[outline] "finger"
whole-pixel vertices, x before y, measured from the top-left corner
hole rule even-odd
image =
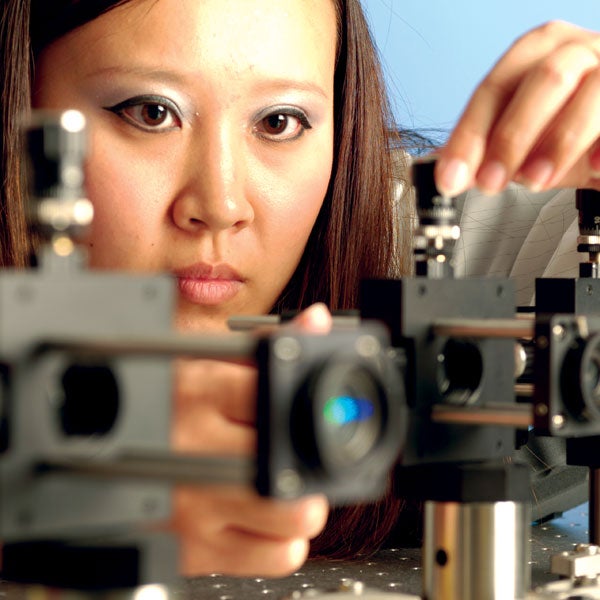
[[[235,422],[227,418],[214,406],[198,403],[184,406],[176,403],[174,411],[172,439],[172,445],[178,451],[188,453],[219,454],[228,456],[233,455],[248,455],[256,452],[257,436],[256,431],[253,426]]]
[[[229,515],[232,526],[251,534],[276,538],[286,538],[301,537],[310,539],[319,534],[325,525],[328,511],[328,506],[324,497],[316,496],[289,502],[262,499],[264,503],[260,516],[246,503],[240,505],[235,503],[226,508],[225,512],[230,511]]]
[[[208,492],[195,488],[183,487],[177,489],[175,498],[176,516],[174,527],[180,532],[183,552],[183,569],[188,574],[198,574],[198,570],[226,572],[230,574],[260,574],[279,575],[300,565],[306,557],[306,540],[317,535],[325,524],[327,513],[327,502],[323,497],[317,496],[291,502],[277,501],[258,497],[252,491],[237,488],[225,490],[213,488]],[[269,561],[269,565],[255,561],[255,555],[264,555],[263,561],[273,553],[282,554],[283,561]],[[290,552],[294,544],[300,545],[303,551]]]
[[[448,196],[456,196],[475,184],[475,175],[483,159],[487,145],[487,137],[501,108],[505,104],[512,93],[512,84],[503,85],[488,76],[473,95],[445,147],[440,150],[435,169],[435,176],[438,189]]]
[[[196,406],[204,404],[212,406],[233,422],[251,425],[255,423],[257,373],[253,367],[234,365],[217,361],[180,359],[175,364],[175,396],[179,405],[191,405]]]
[[[332,326],[332,316],[325,304],[317,303],[304,310],[295,317],[292,322],[293,326],[299,327],[300,329],[315,333],[326,333],[330,331]]]
[[[517,41],[498,62],[474,93],[445,147],[440,150],[436,171],[436,180],[438,187],[448,195],[457,195],[472,185],[485,155],[491,130],[525,74],[536,62],[570,40],[577,39],[595,39],[592,33],[563,22],[552,22],[530,32]]]
[[[175,364],[175,396],[172,435],[172,443],[177,450],[184,452],[201,452],[210,454],[245,455],[255,452],[256,444],[256,432],[254,428],[256,405],[256,374],[255,369],[213,361],[182,359]]]
[[[594,150],[600,148],[600,140],[599,140],[573,165],[565,176],[556,184],[553,183],[547,186],[550,190],[551,187],[576,188],[587,188],[600,190],[600,173],[596,173],[592,168],[591,156]],[[517,181],[521,182],[525,179],[518,174]]]
[[[176,491],[176,512],[184,522],[187,531],[196,531],[197,535],[203,535],[207,537],[227,527],[238,529],[260,536],[279,538],[315,537],[324,526],[328,510],[327,500],[321,495],[308,496],[295,500],[280,500],[262,497],[250,488],[239,487],[213,486],[209,491],[191,487],[183,486]],[[210,522],[206,522],[206,515],[212,515]]]
[[[588,46],[578,43],[567,43],[534,66],[518,87],[490,134],[485,157],[476,177],[476,183],[482,191],[493,194],[502,190],[515,175],[523,162],[551,123],[557,118],[561,124],[561,130],[570,134],[580,134],[587,119],[581,119],[581,112],[578,119],[582,126],[573,129],[571,121],[564,128],[565,106],[571,103],[571,108],[589,105],[598,90],[590,85],[589,76],[600,64],[600,57]],[[553,175],[550,162],[539,162],[536,174],[536,186],[539,190]],[[592,139],[576,139],[587,148]],[[584,96],[579,103],[571,98],[577,90],[576,97]],[[569,142],[577,141],[570,135]]]
[[[561,112],[559,117],[544,135],[542,140],[520,170],[519,177],[525,184],[534,191],[567,184],[570,172],[590,150],[600,135],[600,60],[598,60],[598,68],[588,75],[578,90]],[[591,174],[592,169],[590,164],[588,170],[578,182],[586,181]]]
[[[183,576],[194,577],[216,573],[241,577],[259,576],[264,577],[283,577],[291,574],[300,568],[307,558],[309,549],[309,542],[303,538],[288,540],[276,540],[265,538],[258,538],[244,532],[229,531],[222,534],[222,538],[213,545],[208,545],[203,541],[188,536],[180,541],[180,569]]]

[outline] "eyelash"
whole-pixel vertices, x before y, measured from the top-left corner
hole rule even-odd
[[[162,96],[145,95],[131,98],[110,107],[104,107],[104,109],[115,114],[126,122],[143,131],[151,133],[160,133],[180,128],[182,123],[182,120],[177,107],[173,102]],[[126,111],[133,109],[153,108],[160,110],[164,110],[164,114],[165,119],[155,125],[144,124],[142,114],[134,116]],[[170,119],[172,123],[167,126],[163,126],[166,119]]]
[[[302,110],[292,106],[283,106],[272,109],[266,114],[259,116],[255,131],[262,137],[270,141],[280,143],[293,141],[301,137],[305,131],[312,128],[307,116]],[[289,123],[289,118],[295,119],[298,123],[297,129],[300,130],[290,135],[284,135],[276,133],[270,134],[260,130],[261,125],[264,125],[269,119],[283,117],[285,120],[286,130]]]
[[[126,122],[143,131],[151,133],[159,133],[176,129],[181,127],[182,120],[176,105],[167,98],[160,96],[144,95],[131,98],[104,109],[115,114]],[[266,140],[280,143],[293,141],[301,137],[306,130],[313,129],[305,112],[293,106],[283,106],[271,109],[263,116],[259,116],[255,131]],[[170,118],[174,123],[164,127],[164,120],[156,125],[143,124],[143,115],[132,116],[126,111],[133,109],[143,109],[149,107],[164,109],[165,118]],[[298,124],[295,131],[292,135],[279,133],[268,133],[260,129],[271,118],[284,119],[285,129],[288,127],[290,118],[296,120]]]

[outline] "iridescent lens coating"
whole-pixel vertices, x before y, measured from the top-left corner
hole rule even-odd
[[[320,410],[315,414],[317,435],[317,444],[322,461],[339,468],[348,468],[360,462],[373,452],[379,443],[385,418],[385,401],[376,375],[368,368],[341,361],[331,363],[320,372],[317,398],[323,398],[314,403],[315,408],[320,406]]]
[[[367,420],[373,416],[374,412],[373,404],[370,400],[362,398],[355,398],[348,396],[340,396],[331,398],[325,403],[324,410],[324,417],[328,423],[340,425]]]

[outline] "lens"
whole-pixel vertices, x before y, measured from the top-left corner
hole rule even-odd
[[[587,339],[578,338],[572,344],[570,349],[565,355],[561,369],[560,384],[561,399],[569,415],[581,422],[598,422],[600,418],[600,335],[596,334]]]
[[[92,365],[72,364],[65,371],[62,376],[63,401],[60,410],[61,423],[63,432],[69,436],[80,436],[105,435],[112,429],[116,422],[120,406],[118,384],[112,369],[107,365]]]
[[[365,398],[358,398],[346,395],[332,398],[326,402],[323,410],[324,426],[330,436],[334,436],[336,443],[343,447],[350,449],[354,445],[366,423],[375,416],[375,406],[372,400]]]
[[[331,398],[325,403],[324,412],[325,421],[332,425],[337,426],[355,422],[363,421],[373,416],[374,412],[374,408],[373,404],[370,400],[363,398],[355,398],[348,396],[337,397]]]
[[[481,384],[483,373],[483,361],[481,351],[476,343],[465,340],[457,340],[451,339],[445,345],[439,357],[438,385],[446,403],[467,404],[474,401],[477,391]]]
[[[596,420],[600,418],[600,335],[594,335],[586,343],[582,354],[580,372],[580,384],[585,410],[584,408],[585,416],[590,420]]]
[[[358,461],[371,451],[376,442],[379,429],[377,422],[378,418],[376,414],[376,402],[367,398],[358,398],[346,395],[329,399],[326,403],[323,411],[324,423],[324,434],[331,440],[332,454],[337,456],[337,460],[346,463],[353,463]]]
[[[342,362],[329,365],[320,372],[314,400],[316,443],[322,464],[335,468],[351,467],[369,455],[377,446],[380,440],[386,411],[386,402],[377,377],[370,369],[356,364]]]
[[[585,369],[583,375],[583,383],[588,391],[588,396],[592,402],[593,406],[600,407],[600,356],[595,356],[585,365]]]

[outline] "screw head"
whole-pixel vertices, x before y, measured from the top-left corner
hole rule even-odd
[[[295,337],[285,336],[287,337],[282,337],[276,340],[273,347],[274,354],[280,361],[291,362],[298,360],[303,352],[299,341]]]
[[[357,338],[355,345],[355,349],[359,355],[366,358],[376,356],[380,352],[381,346],[377,338],[371,335],[362,335]]]
[[[280,472],[276,474],[276,488],[280,494],[286,497],[294,497],[299,495],[303,490],[304,486],[302,478],[297,471],[291,468],[280,470]]]

